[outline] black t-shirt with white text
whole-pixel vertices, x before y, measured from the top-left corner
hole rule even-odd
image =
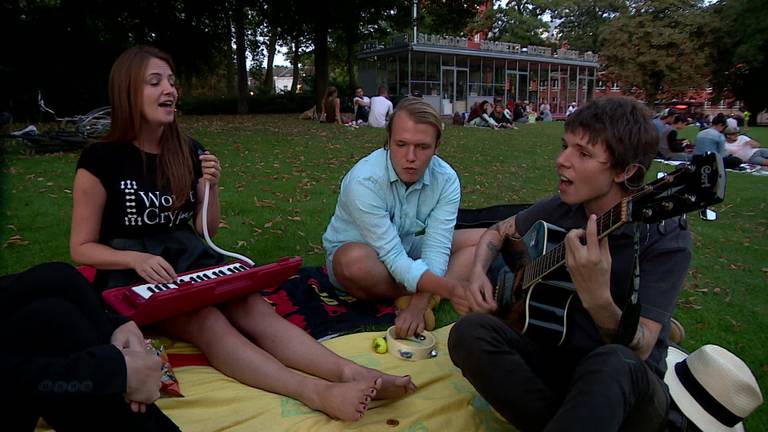
[[[194,216],[196,201],[196,186],[203,173],[197,156],[206,150],[199,143],[190,139],[190,144],[194,170],[194,182],[190,186],[189,196],[182,206],[172,210],[174,198],[168,187],[160,188],[157,184],[157,171],[158,155],[144,152],[132,143],[108,142],[94,143],[83,150],[77,165],[78,169],[84,169],[99,179],[106,192],[107,196],[102,216],[99,237],[100,243],[106,243],[116,238],[139,238],[181,228],[187,227]]]

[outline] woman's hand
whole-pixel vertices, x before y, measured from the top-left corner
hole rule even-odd
[[[209,152],[207,151],[198,157],[201,162],[203,176],[202,179],[208,181],[211,186],[214,186],[218,184],[221,172],[221,168],[220,163],[217,157]]]
[[[172,266],[163,258],[159,256],[141,252],[137,252],[131,260],[131,267],[135,270],[138,275],[148,282],[156,284],[163,283],[171,283],[177,280],[177,275]]]
[[[118,327],[112,334],[110,342],[118,348],[122,350],[127,349],[139,350],[144,349],[144,338],[139,328],[132,320]]]

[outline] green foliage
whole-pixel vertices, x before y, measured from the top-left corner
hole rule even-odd
[[[640,0],[628,2],[614,19],[604,27],[600,36],[601,46],[600,56],[610,77],[621,80],[624,92],[637,95],[650,102],[660,99],[670,99],[682,96],[691,88],[705,88],[709,77],[710,66],[707,59],[707,46],[700,36],[704,34],[710,18],[704,9],[700,8],[695,0]]]
[[[4,2],[0,10],[0,38],[3,42],[3,54],[0,58],[0,82],[13,84],[0,86],[0,110],[13,109],[16,120],[35,119],[37,112],[35,101],[38,90],[42,90],[48,104],[61,116],[80,114],[107,103],[107,81],[112,62],[124,49],[137,44],[152,44],[168,52],[174,57],[180,78],[187,78],[217,70],[226,51],[221,49],[229,42],[227,2],[206,2],[171,0],[162,2],[90,0],[86,2],[61,1],[57,2]]]
[[[619,0],[563,0],[553,2],[552,18],[560,21],[557,27],[557,36],[560,43],[567,42],[571,49],[582,51],[600,52],[602,47],[600,43],[600,34],[613,17],[617,15],[623,2]]]
[[[547,45],[542,35],[549,30],[549,24],[542,18],[548,10],[548,0],[524,0],[522,1],[508,2],[506,7],[501,7],[490,9],[486,12],[486,19],[492,22],[491,32],[494,40],[517,43],[524,45]]]
[[[713,30],[710,35],[713,48],[711,63],[713,70],[712,84],[718,95],[731,95],[745,102],[749,110],[755,114],[768,106],[768,84],[765,79],[768,75],[768,25],[768,9],[762,0],[724,0],[712,6]]]
[[[477,16],[478,7],[486,0],[420,0],[418,4],[418,28],[421,33],[449,35],[465,35],[467,27]],[[391,1],[391,6],[381,18],[380,25],[384,31],[381,35],[406,32],[410,34],[412,27],[412,2],[408,0]]]
[[[300,113],[310,108],[314,102],[314,94],[308,93],[294,94],[287,93],[283,94],[258,94],[247,97],[248,112],[253,114],[260,113]],[[235,96],[201,96],[199,97],[185,97],[179,100],[178,107],[180,111],[186,115],[236,114],[239,97]]]

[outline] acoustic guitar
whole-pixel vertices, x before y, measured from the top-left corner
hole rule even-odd
[[[543,221],[537,221],[522,238],[504,240],[501,251],[505,266],[499,273],[494,288],[494,297],[498,307],[495,314],[519,331],[530,338],[546,345],[559,346],[566,339],[569,307],[576,292],[565,266],[565,250],[564,239],[567,232],[561,228]],[[725,192],[725,174],[722,158],[714,153],[694,156],[691,162],[648,184],[635,193],[623,199],[611,209],[597,218],[597,238],[603,238],[626,223],[655,223],[712,205],[723,201]]]

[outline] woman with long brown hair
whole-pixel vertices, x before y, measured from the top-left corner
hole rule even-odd
[[[329,86],[326,91],[321,108],[321,120],[327,123],[333,123],[342,124],[340,109],[340,101],[337,88],[333,86]]]
[[[178,273],[203,267],[221,258],[206,249],[190,260],[184,256],[190,248],[200,249],[199,235],[206,223],[209,233],[215,233],[220,218],[218,189],[221,167],[219,159],[180,131],[174,111],[178,97],[174,64],[168,55],[152,47],[140,46],[126,50],[113,64],[109,86],[112,109],[112,130],[103,141],[89,146],[79,160],[73,188],[73,210],[70,248],[73,261],[94,266],[99,270],[96,285],[101,288],[124,285],[130,282],[171,283]],[[247,297],[165,320],[158,325],[165,334],[195,344],[219,371],[247,385],[294,398],[335,418],[353,421],[362,417],[372,397],[398,397],[416,389],[408,377],[397,377],[360,366],[333,353],[297,327],[280,317],[258,293]],[[202,219],[202,198],[206,182],[210,187],[207,221]]]

